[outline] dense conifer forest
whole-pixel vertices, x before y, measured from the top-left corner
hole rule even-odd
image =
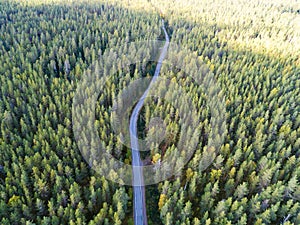
[[[300,3],[296,0],[287,1],[187,0],[113,0],[71,1],[49,0],[0,0],[0,224],[11,224],[133,224],[133,187],[115,183],[93,170],[83,156],[74,137],[72,111],[72,105],[76,90],[92,66],[96,72],[99,65],[103,68],[103,74],[111,76],[104,89],[100,91],[95,109],[95,125],[102,143],[115,158],[127,164],[131,164],[130,148],[122,144],[114,133],[111,122],[114,101],[131,82],[142,77],[152,77],[156,63],[150,60],[158,46],[149,46],[137,50],[130,43],[151,40],[165,41],[160,19],[163,18],[172,43],[181,48],[168,54],[169,60],[179,67],[164,64],[160,75],[172,81],[170,85],[157,85],[153,93],[173,94],[172,84],[181,86],[198,111],[194,116],[199,134],[193,136],[193,130],[182,130],[180,123],[180,114],[171,102],[148,97],[139,119],[139,135],[149,141],[156,139],[160,134],[150,122],[151,117],[162,117],[165,127],[165,140],[148,152],[142,152],[143,162],[148,165],[156,163],[175,151],[181,135],[187,136],[190,145],[195,147],[195,152],[182,169],[167,180],[146,187],[147,210],[148,224],[188,225],[231,224],[245,225],[280,224],[300,224],[300,22]],[[211,147],[208,140],[213,128],[213,108],[207,107],[209,92],[220,92],[224,98],[224,120],[214,136],[214,143],[220,143],[218,150]],[[194,70],[194,65],[202,65],[203,73],[212,76],[219,88],[205,90],[189,78],[199,72]],[[123,65],[121,60],[127,60],[116,56],[125,49],[129,49],[130,57],[141,60],[134,65]],[[177,155],[177,164],[184,163],[184,155]],[[184,106],[183,98],[179,98],[175,105]]]

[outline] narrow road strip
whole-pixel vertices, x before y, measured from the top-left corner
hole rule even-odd
[[[138,140],[137,124],[138,116],[143,106],[145,98],[146,98],[149,91],[152,85],[157,79],[159,75],[163,61],[166,56],[169,44],[169,37],[165,28],[164,19],[162,19],[162,28],[165,34],[166,43],[165,43],[159,58],[156,68],[155,73],[147,89],[142,96],[135,107],[131,116],[130,121],[130,128],[129,126],[131,143],[132,155],[133,182],[134,196],[134,221],[135,225],[147,225],[146,203],[145,194],[145,190],[143,174],[143,166],[140,157],[139,149]]]

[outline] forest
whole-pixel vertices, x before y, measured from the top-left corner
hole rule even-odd
[[[109,179],[91,166],[81,148],[85,145],[75,138],[74,129],[79,129],[74,120],[72,109],[77,88],[84,83],[84,77],[96,73],[100,77],[92,77],[92,83],[104,76],[110,76],[102,90],[96,85],[88,85],[79,97],[99,90],[95,112],[94,124],[87,124],[87,128],[95,127],[101,140],[101,144],[116,159],[131,166],[131,148],[123,144],[114,132],[114,124],[110,122],[115,116],[113,107],[118,98],[131,83],[140,78],[151,78],[154,73],[159,46],[141,45],[139,49],[130,44],[156,40],[164,42],[164,36],[161,24],[163,19],[171,41],[170,50],[160,76],[170,80],[170,84],[159,83],[153,90],[153,95],[161,93],[171,97],[175,88],[180,87],[197,111],[192,117],[190,127],[181,124],[181,116],[186,116],[186,98],[173,96],[173,102],[152,97],[147,98],[138,121],[139,136],[152,144],[150,152],[142,152],[142,159],[145,165],[153,165],[169,157],[175,157],[177,165],[183,165],[182,169],[163,181],[145,187],[148,224],[159,225],[236,224],[241,225],[300,224],[300,5],[298,1],[194,0],[90,0],[65,1],[59,0],[0,0],[0,223],[4,225],[17,224],[117,224],[133,224],[133,187],[123,184],[115,171],[108,171]],[[150,122],[153,117],[161,118],[165,127],[164,140],[160,143],[156,143],[163,134]],[[196,84],[199,72],[216,84],[211,87]],[[189,159],[180,149],[182,136],[186,142],[184,146],[195,150]],[[77,121],[82,122],[91,112],[87,109],[78,109]],[[144,87],[135,87],[132,93],[139,97]],[[211,92],[222,98],[218,105],[215,98],[210,99]],[[126,64],[129,59],[136,60],[136,64]],[[112,163],[99,160],[104,167]],[[222,120],[216,122],[217,112]],[[94,157],[98,152],[90,152]]]

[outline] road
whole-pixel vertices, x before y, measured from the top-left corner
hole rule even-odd
[[[155,73],[148,87],[138,102],[134,109],[130,118],[130,127],[129,125],[131,143],[132,157],[132,164],[134,200],[134,225],[147,225],[146,203],[145,194],[145,188],[144,183],[142,161],[141,163],[138,141],[137,122],[139,114],[143,106],[145,98],[146,98],[149,91],[152,85],[157,79],[161,70],[162,62],[166,56],[169,44],[169,37],[165,28],[164,21],[162,18],[162,28],[165,34],[166,41],[162,49],[156,68]]]

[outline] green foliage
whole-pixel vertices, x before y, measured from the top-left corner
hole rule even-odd
[[[175,85],[181,86],[197,107],[201,134],[195,137],[189,129],[183,131],[191,145],[199,141],[196,151],[185,168],[169,180],[159,184],[153,196],[157,201],[148,211],[148,215],[159,210],[161,222],[165,224],[300,224],[300,190],[299,186],[300,168],[299,152],[300,148],[300,86],[299,35],[296,31],[298,14],[296,4],[276,1],[212,1],[207,0],[171,1],[156,0],[146,1],[71,1],[64,3],[60,0],[26,1],[0,1],[0,128],[0,224],[132,224],[132,190],[115,184],[96,174],[83,159],[75,141],[72,131],[72,102],[75,90],[81,80],[83,73],[90,65],[95,64],[95,71],[99,72],[101,62],[104,67],[104,74],[112,76],[98,96],[95,125],[104,144],[113,156],[126,163],[131,163],[130,149],[126,148],[113,134],[111,119],[115,116],[111,109],[113,101],[130,82],[140,77],[152,75],[155,64],[146,62],[156,49],[143,49],[139,51],[129,46],[131,54],[127,57],[138,57],[143,59],[140,64],[124,67],[108,49],[116,50],[132,41],[161,39],[160,18],[154,6],[161,8],[172,41],[190,50],[190,54],[181,51],[169,57],[177,60],[178,65],[183,64],[181,71],[165,64],[162,69],[162,75],[171,80],[170,86],[160,85],[154,91],[173,95]],[[151,152],[143,158],[146,163],[154,163],[173,153],[182,131],[179,125],[180,114],[171,102],[148,98],[140,119],[141,135],[146,136],[151,140],[157,138],[156,130],[149,125],[151,117],[161,117],[166,127],[165,140],[159,145],[152,146]],[[205,92],[187,75],[200,73],[191,69],[196,63],[203,63],[214,76],[226,97],[226,137],[220,150],[208,146],[208,136],[211,129],[211,115]],[[177,104],[183,107],[187,104],[177,98]],[[182,158],[179,154],[177,164],[183,163]],[[135,92],[144,91],[139,86]],[[86,92],[93,91],[91,86]],[[113,68],[111,62],[116,64]]]

